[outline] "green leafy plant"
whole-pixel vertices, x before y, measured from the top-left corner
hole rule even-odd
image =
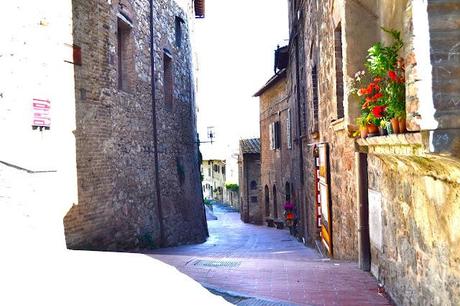
[[[226,189],[232,191],[238,192],[239,188],[238,184],[230,183],[229,183],[225,185]]]
[[[361,114],[357,119],[357,123],[361,126],[372,123],[378,126],[382,126],[392,118],[405,118],[405,69],[403,59],[397,56],[403,45],[403,42],[399,31],[386,29],[382,27],[383,31],[391,36],[393,40],[392,45],[386,46],[379,42],[368,49],[368,53],[364,65],[367,71],[358,71],[351,82],[351,92],[360,98]]]
[[[379,42],[375,44],[368,50],[368,54],[367,59],[365,65],[368,71],[374,76],[385,77],[388,71],[393,69],[397,63],[399,50],[403,47],[403,42],[400,37],[400,32],[395,30],[389,30],[382,27],[381,29],[385,32],[391,35],[393,39],[393,44],[389,46],[385,46]]]

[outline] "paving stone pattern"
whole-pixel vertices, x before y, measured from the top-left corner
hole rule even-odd
[[[322,257],[313,249],[305,246],[289,235],[289,231],[241,223],[238,213],[229,211],[220,205],[214,205],[214,213],[219,219],[208,222],[210,237],[204,244],[184,246],[154,250],[148,255],[174,266],[180,271],[192,277],[206,287],[217,288],[219,292],[227,292],[231,296],[249,297],[234,303],[253,303],[251,305],[270,305],[259,301],[266,300],[276,303],[289,303],[299,305],[391,305],[388,300],[377,292],[378,285],[376,280],[368,273],[358,269],[357,263],[345,261],[331,261]],[[213,266],[193,265],[198,260],[240,262],[239,266]]]

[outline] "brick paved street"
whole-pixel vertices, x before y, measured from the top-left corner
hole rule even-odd
[[[238,213],[229,211],[221,206],[213,208],[218,220],[208,222],[210,237],[206,243],[199,245],[193,245],[155,250],[150,256],[174,266],[180,271],[188,275],[205,286],[227,292],[265,299],[303,305],[390,305],[386,298],[377,293],[377,282],[369,273],[359,270],[356,262],[333,261],[323,258],[313,249],[306,247],[290,236],[288,231],[241,223]]]

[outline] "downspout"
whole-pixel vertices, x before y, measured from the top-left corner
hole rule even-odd
[[[371,256],[370,251],[369,222],[368,188],[368,169],[367,154],[365,153],[355,152],[355,158],[357,170],[357,175],[359,214],[359,230],[358,235],[359,257],[359,268],[365,271],[370,271]]]
[[[301,116],[301,91],[299,70],[300,66],[299,55],[299,49],[298,42],[299,44],[298,20],[296,24],[295,36],[294,41],[295,41],[296,75],[296,82],[297,86],[296,90],[297,110],[297,126],[298,130],[299,152],[299,157],[300,179],[300,184],[301,186],[299,198],[300,205],[300,209],[304,223],[302,227],[302,233],[304,238],[308,238],[306,234],[307,231],[304,229],[308,229],[307,223],[306,209],[304,204],[303,206],[303,201],[305,201],[304,191],[304,173],[303,150],[303,143],[301,138],[302,134]]]
[[[163,215],[161,201],[160,185],[159,180],[159,168],[158,145],[158,134],[157,125],[156,108],[155,85],[155,78],[154,74],[155,70],[154,58],[154,54],[153,13],[153,0],[149,0],[150,10],[150,16],[149,20],[150,30],[150,49],[151,71],[151,85],[152,107],[153,130],[154,150],[155,172],[155,178],[156,198],[158,215],[159,221],[160,243],[160,247],[164,245],[165,241],[164,236],[164,228]]]

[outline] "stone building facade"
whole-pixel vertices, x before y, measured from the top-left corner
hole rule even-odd
[[[261,186],[262,190],[261,207],[261,211],[265,219],[272,219],[275,221],[284,222],[284,211],[283,206],[287,200],[298,206],[297,200],[299,198],[295,195],[293,170],[296,166],[296,161],[292,134],[293,128],[292,124],[294,121],[289,103],[290,91],[287,84],[286,69],[282,68],[254,95],[259,97],[261,150]]]
[[[371,271],[398,305],[459,305],[459,269],[460,243],[455,227],[459,219],[459,196],[460,180],[458,95],[460,91],[458,79],[458,34],[460,30],[457,20],[460,7],[457,1],[371,0],[298,1],[292,0],[289,4],[290,36],[287,83],[292,92],[290,102],[298,128],[294,133],[295,150],[301,150],[304,177],[305,203],[303,219],[304,235],[307,241],[318,241],[325,252],[334,258],[358,259],[361,268]],[[349,81],[358,70],[362,70],[369,47],[376,42],[387,42],[390,38],[381,30],[380,26],[401,31],[404,46],[400,53],[406,63],[406,115],[409,133],[356,140],[351,136],[352,126],[360,111],[357,99],[350,94]],[[327,212],[331,227],[324,230],[325,215],[321,215],[322,226],[318,228],[318,178],[327,169],[325,193],[320,195],[320,212]]]
[[[262,213],[260,204],[261,188],[261,171],[260,148],[260,141],[257,137],[252,139],[246,139],[240,140],[239,146],[240,150],[238,162],[239,182],[240,206],[240,210],[241,220],[246,223],[262,224]]]
[[[27,63],[35,75],[22,85],[24,90],[12,86],[8,90],[9,102],[4,104],[18,118],[30,113],[27,101],[34,110],[32,124],[22,119],[15,123],[35,149],[21,151],[13,147],[1,156],[2,167],[21,169],[29,174],[46,174],[50,183],[59,182],[59,191],[66,196],[56,196],[56,190],[44,198],[37,198],[37,202],[51,208],[49,214],[61,224],[64,215],[65,237],[68,248],[111,250],[157,247],[205,241],[207,233],[201,193],[195,114],[193,66],[190,39],[190,30],[194,19],[193,1],[150,1],[146,0],[82,1],[61,1],[58,10],[53,1],[44,1],[38,9],[30,5],[17,5],[18,27],[24,32],[20,39],[28,49],[18,47],[17,62]],[[17,61],[8,59],[13,77],[21,75],[13,67]],[[1,118],[1,125],[8,125],[11,118]],[[32,17],[35,9],[41,17]],[[29,153],[37,151],[40,156]]]
[[[226,165],[225,160],[203,160],[201,167],[201,172],[203,177],[202,184],[203,194],[205,199],[212,199],[220,201],[223,201],[225,188],[226,176]]]

